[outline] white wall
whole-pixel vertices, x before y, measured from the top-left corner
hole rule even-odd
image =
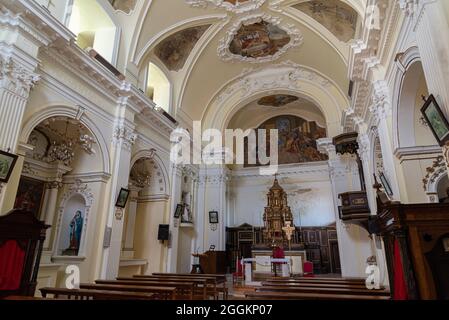
[[[295,225],[308,226],[324,226],[335,223],[334,206],[332,196],[332,190],[327,163],[318,163],[281,166],[279,180],[280,184],[288,194],[288,202],[293,214]],[[230,226],[238,226],[244,223],[248,223],[255,226],[263,226],[263,217],[264,209],[267,204],[267,195],[269,188],[273,185],[274,177],[253,175],[254,168],[249,169],[243,169],[233,172],[233,177],[230,183],[229,206],[229,222]]]

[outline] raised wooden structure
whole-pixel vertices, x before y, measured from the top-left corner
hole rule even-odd
[[[46,230],[49,226],[35,218],[34,213],[19,209],[14,209],[6,215],[0,217],[0,297],[13,296],[34,296],[37,283],[37,279],[43,244],[46,234]]]
[[[378,217],[377,221],[380,234],[384,241],[391,290],[395,299],[449,299],[449,203],[403,204],[389,201],[386,195],[380,191],[380,187],[377,183],[377,197]]]

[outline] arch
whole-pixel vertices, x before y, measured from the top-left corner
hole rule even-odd
[[[274,93],[281,94],[290,94],[305,98],[315,104],[318,109],[322,112],[326,121],[326,125],[330,136],[338,135],[342,132],[341,121],[342,112],[349,104],[348,100],[335,83],[313,69],[295,64],[291,62],[285,62],[265,68],[260,68],[238,77],[225,84],[214,96],[210,101],[202,116],[204,128],[215,128],[222,131],[227,128],[228,123],[238,111],[252,101]]]
[[[60,249],[61,233],[61,226],[63,222],[64,213],[67,205],[71,199],[77,196],[81,196],[84,200],[85,205],[84,212],[84,217],[83,226],[80,244],[78,254],[78,256],[83,256],[86,252],[86,238],[90,212],[94,201],[94,197],[92,191],[88,188],[87,184],[83,184],[81,180],[76,180],[74,184],[64,194],[61,200],[60,204],[58,208],[58,215],[56,227],[56,236],[54,240],[53,249],[53,255],[58,255],[58,250]]]
[[[68,13],[66,19],[66,24],[69,29],[76,34],[76,30],[73,30],[74,26],[70,24],[72,24],[73,11],[77,1],[79,1],[83,5],[82,1],[85,1],[84,5],[89,4],[87,5],[93,6],[98,5],[99,8],[109,20],[112,26],[114,26],[114,34],[113,36],[114,40],[113,45],[110,52],[110,56],[104,51],[100,48],[93,45],[91,46],[97,51],[107,60],[112,64],[115,65],[117,64],[118,55],[120,46],[121,30],[120,23],[110,3],[106,0],[96,0],[93,4],[91,0],[70,0],[68,7],[69,7]],[[101,19],[101,13],[97,18],[97,19]],[[102,31],[106,32],[106,29]],[[104,36],[100,37],[103,38]],[[76,35],[79,36],[79,34]]]
[[[65,116],[69,118],[76,119],[86,127],[90,131],[97,141],[103,161],[103,172],[110,175],[110,157],[108,144],[100,130],[95,124],[95,122],[84,113],[79,116],[79,112],[80,108],[75,106],[53,105],[49,105],[40,109],[39,113],[34,114],[24,125],[22,128],[19,141],[26,142],[34,128],[47,119],[59,116]]]
[[[151,51],[161,42],[165,39],[176,33],[185,29],[197,26],[208,24],[214,24],[222,19],[226,18],[226,15],[220,14],[214,14],[210,15],[205,16],[192,18],[181,21],[161,31],[148,40],[141,50],[137,54],[137,49],[134,50],[133,55],[133,63],[139,68],[144,64],[148,57]],[[140,39],[137,39],[136,46]]]
[[[443,156],[439,156],[433,163],[432,167],[427,168],[427,174],[423,181],[423,185],[426,195],[428,198],[429,202],[439,202],[438,191],[438,186],[440,182],[441,182],[443,178],[447,177],[448,173],[446,164]]]
[[[130,167],[131,171],[135,164],[139,159],[146,158],[148,158],[154,160],[158,165],[161,170],[163,176],[165,193],[168,195],[170,192],[170,182],[169,178],[168,171],[162,159],[160,158],[155,149],[144,149],[146,150],[141,150],[132,156]]]
[[[414,92],[415,97],[418,85],[417,83],[410,85],[416,87],[414,91],[413,88],[407,88],[407,83],[405,83],[407,78],[412,79],[416,74],[409,73],[410,71],[414,73],[419,73],[418,63],[421,63],[420,53],[418,47],[414,46],[404,51],[403,53],[399,54],[396,60],[392,99],[393,107],[393,138],[394,150],[406,146],[415,145],[414,134],[409,134],[410,137],[403,138],[408,134],[404,133],[405,128],[401,128],[400,122],[403,123],[406,121],[410,123],[414,123],[414,118],[413,120],[414,113],[410,112],[400,112],[406,107],[408,102],[404,101],[404,90],[407,89]],[[412,140],[407,140],[408,139],[414,139]]]

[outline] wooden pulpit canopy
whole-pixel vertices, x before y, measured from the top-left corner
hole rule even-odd
[[[37,278],[42,250],[46,234],[46,229],[50,227],[35,217],[32,212],[20,209],[11,210],[6,216],[0,216],[0,298],[12,295],[33,296],[35,292],[37,282]]]

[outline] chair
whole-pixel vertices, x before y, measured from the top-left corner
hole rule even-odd
[[[304,278],[305,277],[314,277],[313,263],[309,261],[305,261],[303,265]]]
[[[239,283],[241,284],[244,280],[244,270],[243,259],[237,259],[236,262],[236,272],[232,273],[233,280],[233,284]]]
[[[285,259],[285,254],[284,250],[280,247],[276,247],[273,251],[273,258],[276,259]],[[282,262],[274,262],[272,263],[273,269],[273,271],[275,275],[276,278],[279,270],[279,273],[282,273],[282,271],[277,269],[281,269],[282,264],[285,264]]]

